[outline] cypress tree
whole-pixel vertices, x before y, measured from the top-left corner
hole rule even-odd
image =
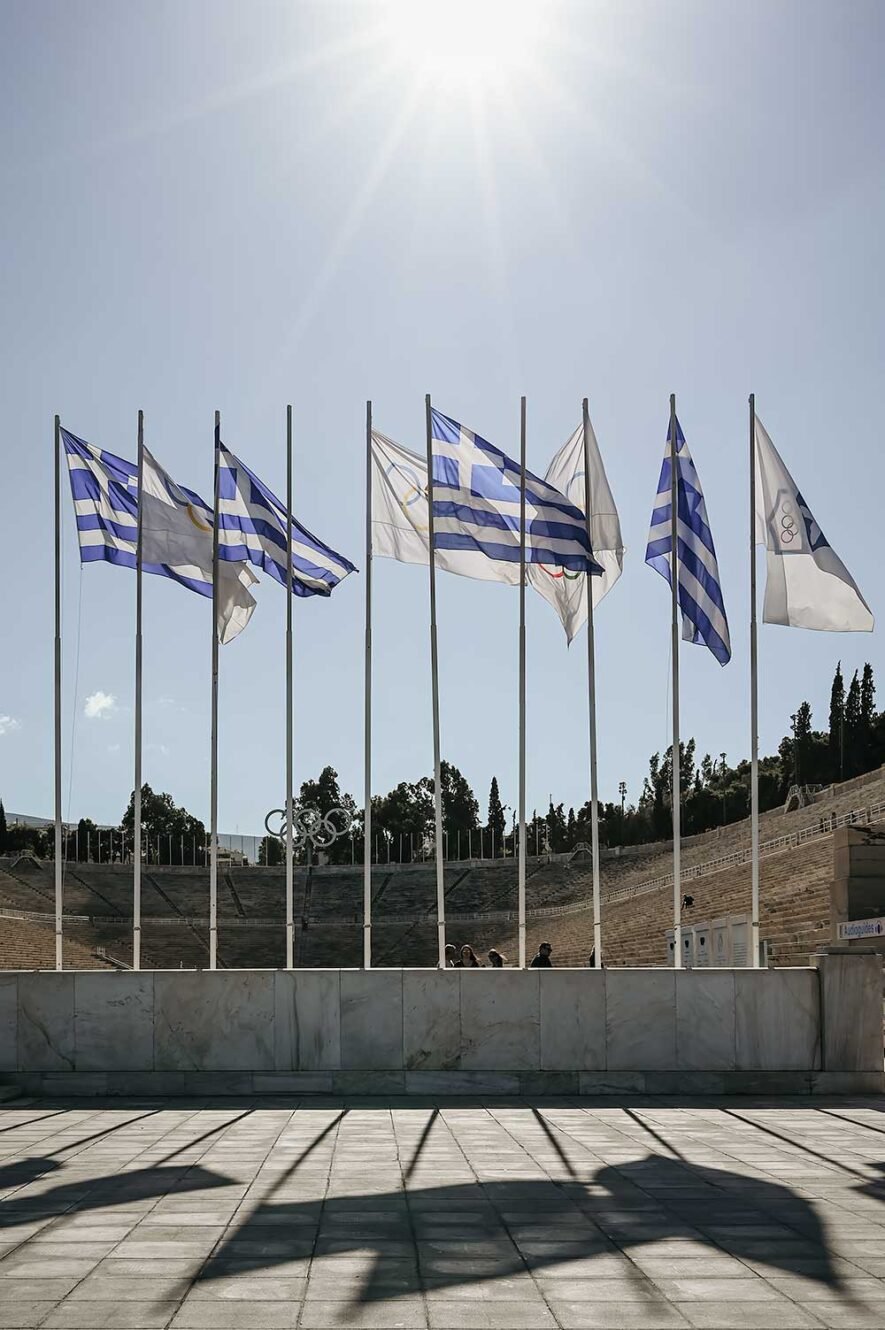
[[[863,669],[860,688],[860,706],[861,750],[862,771],[869,771],[875,764],[874,748],[875,744],[875,687],[872,666],[865,662]]]
[[[833,781],[844,780],[844,751],[845,692],[840,660],[837,665],[832,684],[829,717],[829,736],[830,776]]]
[[[844,776],[850,778],[859,774],[862,768],[862,743],[861,692],[857,671],[855,671],[847,695],[845,707]]]
[[[497,778],[493,777],[491,783],[488,804],[488,818],[487,825],[489,832],[493,834],[496,853],[501,853],[503,849],[503,842],[505,827],[505,817],[500,798]]]
[[[5,853],[7,847],[8,831],[5,811],[2,799],[0,799],[0,854]]]

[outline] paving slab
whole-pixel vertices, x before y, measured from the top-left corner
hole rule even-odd
[[[325,1101],[284,1094],[257,1099],[48,1102],[39,1122],[0,1108],[0,1330],[125,1330],[290,1328],[305,1330],[649,1330],[882,1330],[885,1325],[885,1100],[623,1099],[368,1099]]]

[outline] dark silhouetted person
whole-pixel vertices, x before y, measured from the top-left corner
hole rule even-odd
[[[461,965],[466,968],[481,968],[481,963],[476,956],[473,949],[470,945],[466,944],[461,948]]]
[[[550,958],[552,950],[552,945],[548,942],[542,942],[539,947],[537,953],[531,963],[531,968],[552,967],[552,962]]]
[[[458,950],[454,944],[447,944],[445,947],[445,963],[447,968],[452,968],[459,964],[458,955]]]
[[[503,968],[506,964],[506,957],[495,949],[490,949],[487,954],[492,968]]]

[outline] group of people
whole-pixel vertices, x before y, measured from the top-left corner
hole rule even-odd
[[[465,944],[459,948],[452,944],[447,944],[445,950],[447,968],[484,968],[484,963],[477,956],[471,945]],[[549,942],[542,942],[531,962],[531,968],[552,967],[551,953],[553,948]],[[504,968],[508,964],[506,956],[494,948],[486,952],[490,968]]]

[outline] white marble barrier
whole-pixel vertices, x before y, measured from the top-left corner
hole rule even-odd
[[[826,1070],[837,1068],[841,1071],[881,1071],[883,1056],[882,1003],[883,976],[881,955],[875,953],[865,954],[855,949],[833,947],[824,949],[814,958],[820,977],[822,1006],[825,1013],[822,1035],[822,1067]]]
[[[83,971],[74,973],[74,1056],[76,1071],[103,1071],[110,1067],[121,1070],[140,1070],[153,1065],[154,1015],[154,976],[150,973]]]
[[[270,1070],[274,1069],[274,973],[270,971],[218,971],[164,971],[154,973],[154,1070],[196,1070],[194,1071]],[[128,974],[124,976],[110,975],[108,979],[134,979],[141,976]]]
[[[147,1089],[239,1093],[244,1085],[297,1092],[383,1092],[396,1086],[411,1093],[466,1092],[471,1085],[506,1094],[514,1087],[592,1086],[667,1085],[728,1085],[728,1077],[786,1074],[808,1079],[821,1068],[821,1011],[824,1015],[826,1074],[881,1074],[880,982],[875,959],[827,956],[822,967],[773,970],[566,969],[534,970],[369,970],[98,972],[25,972],[0,974],[0,1072],[38,1076],[47,1084],[119,1084],[123,1076],[141,1092]]]
[[[681,970],[675,973],[676,1017],[676,1062],[680,1070],[705,1071],[734,1070],[737,1065],[735,1013],[735,970]]]
[[[547,1071],[604,1070],[606,1065],[606,972],[602,970],[569,970],[539,969],[540,997],[540,1068]]]
[[[736,1067],[742,1070],[770,1070],[785,1071],[816,1070],[820,1068],[820,987],[818,977],[812,968],[785,968],[768,970],[735,970]]]
[[[675,971],[667,969],[611,969],[606,972],[606,1070],[669,1070],[677,1068],[676,1051],[676,1030]]]
[[[340,970],[294,970],[275,972],[274,977],[274,1066],[277,1071],[301,1070],[314,1071],[337,1069],[341,1064],[341,1029]]]

